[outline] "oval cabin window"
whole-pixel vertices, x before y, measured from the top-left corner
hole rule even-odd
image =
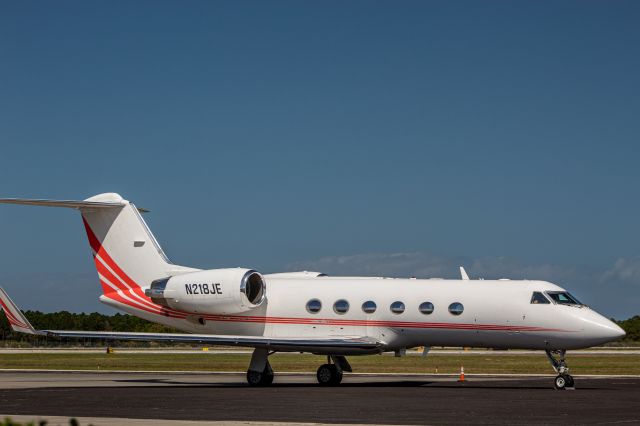
[[[375,302],[371,301],[367,301],[362,304],[362,308],[363,312],[368,313],[366,314],[371,314],[375,312],[377,308]]]
[[[423,302],[419,307],[419,311],[423,314],[428,315],[434,312],[434,305],[430,302]]]
[[[463,305],[462,304],[458,302],[455,302],[450,305],[449,306],[449,312],[454,315],[459,315],[463,313],[464,309]]]
[[[317,313],[321,310],[322,306],[320,300],[316,299],[312,299],[307,303],[306,308],[308,312],[313,314]]]
[[[400,314],[404,312],[405,308],[405,306],[403,302],[397,301],[393,303],[392,303],[390,307],[391,312],[395,314]]]
[[[335,313],[342,315],[349,311],[349,304],[346,300],[342,299],[337,301],[336,301],[333,308]]]

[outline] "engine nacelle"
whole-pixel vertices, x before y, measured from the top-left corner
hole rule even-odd
[[[184,274],[154,281],[145,293],[154,303],[185,312],[196,314],[234,314],[248,311],[259,306],[264,302],[266,291],[265,282],[261,274],[253,270],[238,268],[231,269],[218,269],[201,271]]]

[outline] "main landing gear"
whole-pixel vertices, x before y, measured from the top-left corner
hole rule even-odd
[[[274,379],[274,373],[268,361],[268,356],[273,353],[266,349],[256,348],[252,355],[251,362],[246,374],[247,383],[251,386],[268,386],[272,384]],[[335,386],[341,383],[344,371],[352,372],[352,369],[345,356],[329,355],[327,358],[327,364],[323,364],[318,368],[316,377],[320,386]]]
[[[352,368],[344,356],[336,356],[332,355],[327,357],[327,364],[323,364],[318,368],[316,376],[319,384],[322,386],[333,386],[338,385],[341,383],[343,375],[343,371],[352,372]]]
[[[568,388],[574,388],[574,381],[573,377],[569,373],[569,369],[566,364],[565,359],[566,350],[555,350],[553,351],[547,350],[546,353],[549,360],[552,366],[558,375],[554,381],[554,386],[556,390],[564,390]],[[555,355],[558,355],[559,358],[556,358]]]
[[[269,363],[267,361],[265,368],[262,372],[258,372],[250,370],[248,370],[246,375],[247,381],[250,386],[267,386],[272,384],[274,377],[274,373]]]
[[[272,384],[274,377],[274,373],[268,361],[269,351],[265,349],[255,349],[253,353],[250,365],[246,375],[247,383],[251,386],[268,386]]]

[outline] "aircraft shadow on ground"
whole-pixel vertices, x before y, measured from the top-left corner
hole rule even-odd
[[[287,388],[312,388],[325,389],[358,388],[376,387],[387,388],[391,387],[410,388],[422,387],[426,388],[445,389],[468,389],[501,390],[519,389],[528,390],[554,390],[550,383],[526,384],[517,385],[507,382],[458,383],[454,382],[412,381],[382,381],[378,382],[372,381],[373,382],[351,383],[343,383],[336,387],[321,387],[315,383],[274,383],[270,386],[258,389]],[[246,388],[250,386],[242,382],[227,382],[223,383],[209,382],[178,381],[170,379],[152,378],[147,379],[124,379],[116,380],[116,382],[124,384],[132,384],[126,387],[137,387],[133,384],[143,385],[148,384],[162,385],[161,388]],[[580,390],[602,389],[592,387],[579,387]]]

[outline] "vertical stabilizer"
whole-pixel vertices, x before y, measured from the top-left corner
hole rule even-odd
[[[117,203],[118,207],[106,209],[86,207],[80,207],[83,220],[103,289],[105,293],[120,289],[124,290],[137,287],[148,287],[154,280],[177,274],[197,270],[171,264],[135,206],[117,194],[108,193],[98,195],[85,200],[86,202]]]
[[[149,286],[153,280],[196,270],[196,269],[171,264],[141,216],[139,210],[131,203],[115,193],[103,193],[82,201],[68,200],[29,199],[9,198],[0,199],[0,204],[12,204],[38,206],[71,208],[80,210],[104,293],[135,290],[142,295],[140,288]]]

